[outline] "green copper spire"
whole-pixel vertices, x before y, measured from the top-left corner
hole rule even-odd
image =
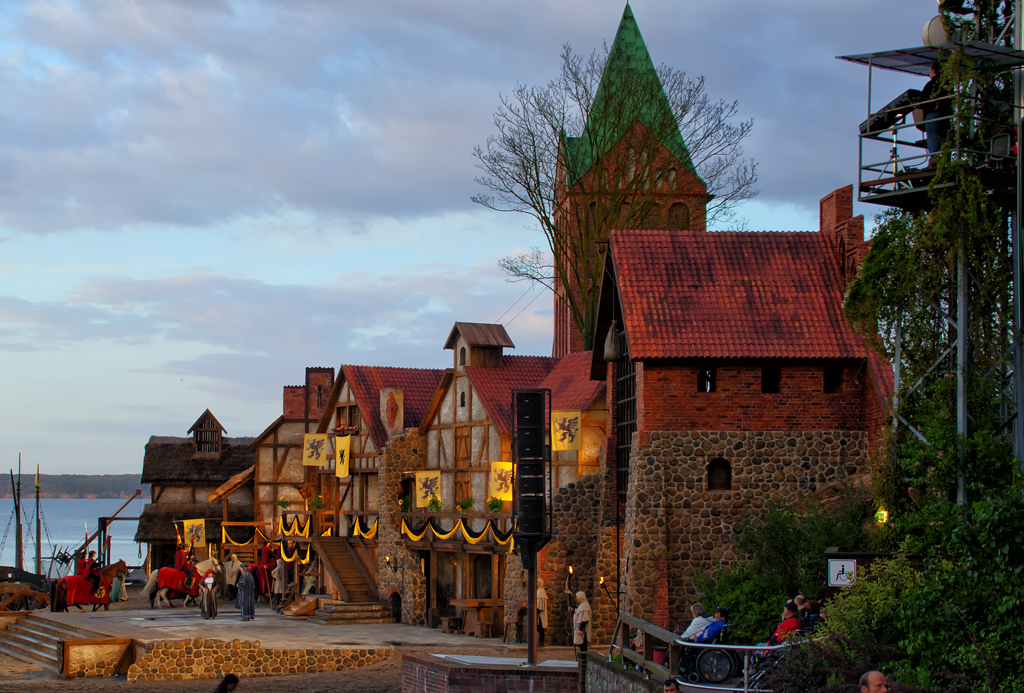
[[[681,134],[630,6],[627,2],[618,28],[583,132],[580,137],[566,138],[565,142],[569,171],[569,183],[574,184],[592,167],[597,159],[603,157],[637,121],[644,125],[679,162],[681,166],[697,175],[690,154]]]

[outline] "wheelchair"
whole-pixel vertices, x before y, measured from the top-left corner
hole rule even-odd
[[[710,647],[684,647],[680,659],[679,676],[694,684],[699,682],[716,684],[726,681],[739,673],[742,668],[742,658],[738,658],[729,650]],[[728,642],[729,625],[721,629],[714,638],[702,645],[724,644]]]

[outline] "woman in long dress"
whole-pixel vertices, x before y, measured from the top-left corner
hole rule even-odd
[[[201,613],[204,619],[218,619],[218,610],[216,596],[214,589],[215,578],[212,570],[207,570],[200,588],[200,607]]]
[[[242,562],[241,571],[238,578],[237,587],[236,606],[239,610],[241,616],[241,620],[246,621],[254,620],[256,592],[254,579],[248,564]]]

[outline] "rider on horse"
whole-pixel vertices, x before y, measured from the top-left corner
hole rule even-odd
[[[185,587],[190,590],[194,579],[194,547],[186,548],[184,543],[178,545],[175,555],[174,562],[174,568],[185,573]]]
[[[98,592],[100,588],[101,578],[100,567],[96,558],[96,550],[90,550],[87,557],[80,559],[76,574],[88,580],[93,585],[93,592]]]

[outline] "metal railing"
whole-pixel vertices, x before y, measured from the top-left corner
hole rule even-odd
[[[680,672],[684,651],[689,648],[728,651],[738,657],[742,653],[743,684],[739,687],[728,685],[728,681],[713,685],[685,680],[684,684],[689,687],[706,690],[738,692],[747,693],[758,677],[751,675],[751,655],[782,650],[787,645],[733,645],[684,641],[676,634],[620,611],[607,658],[610,663],[616,654],[620,655],[623,663],[631,662],[648,677],[653,674],[663,681],[671,677],[684,677],[688,672]],[[630,628],[642,634],[643,643],[640,652],[631,647]],[[662,665],[655,658],[655,649],[660,646],[666,650],[666,656]]]
[[[934,173],[934,162],[940,153],[928,151],[923,120],[915,122],[913,112],[922,106],[953,99],[949,96],[873,113],[861,127],[875,125],[875,129],[862,129],[859,138],[859,200],[879,199],[926,188]],[[1012,116],[1004,116],[992,101],[972,96],[976,113],[970,117],[959,119],[952,115],[944,115],[930,121],[945,130],[942,140],[950,145],[950,156],[955,160],[968,162],[976,168],[997,170],[1014,168],[1017,159],[1009,152],[1011,141],[1002,131],[1013,126]],[[998,145],[1000,137],[1007,139],[1005,148]],[[875,124],[872,120],[889,116]]]

